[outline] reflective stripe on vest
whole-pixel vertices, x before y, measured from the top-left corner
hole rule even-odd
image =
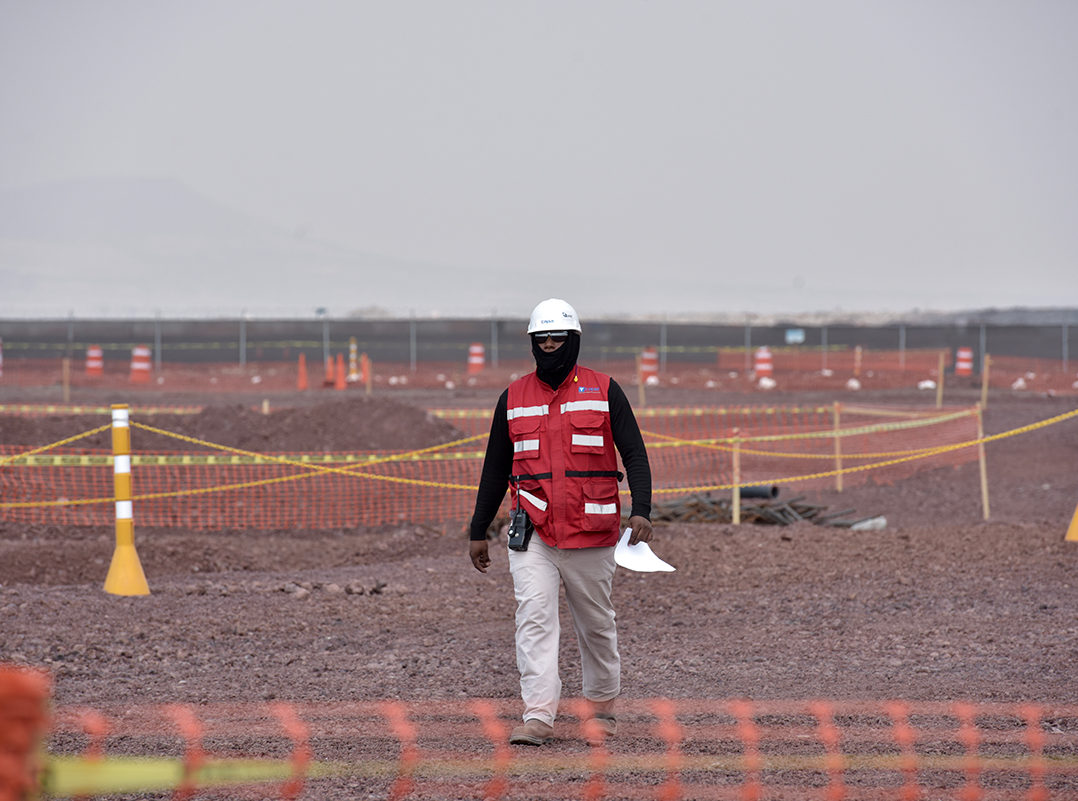
[[[521,496],[539,509],[545,511],[547,507],[547,502],[524,490],[517,490]]]
[[[576,445],[602,447],[604,443],[604,437],[596,435],[588,435],[572,434],[572,444]]]
[[[561,404],[560,409],[563,414],[569,412],[587,410],[599,411],[609,413],[609,402],[605,400],[585,400],[583,401],[570,401]]]
[[[539,406],[518,407],[507,409],[507,419],[511,420],[526,417],[549,415],[549,405],[541,405]]]
[[[598,504],[587,502],[584,508],[586,514],[616,514],[618,511],[617,504]]]

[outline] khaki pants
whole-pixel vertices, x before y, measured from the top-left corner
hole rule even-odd
[[[614,548],[556,549],[545,544],[537,534],[532,537],[527,551],[507,551],[517,604],[516,619],[516,647],[525,719],[535,718],[553,725],[562,689],[558,668],[560,628],[559,613],[559,585],[563,585],[581,655],[584,697],[594,701],[608,701],[620,693],[620,667],[614,611],[611,602],[612,579],[615,571]]]

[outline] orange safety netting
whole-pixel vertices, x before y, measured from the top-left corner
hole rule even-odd
[[[56,796],[173,789],[176,798],[227,787],[232,797],[296,798],[300,793],[388,798],[589,799],[827,799],[833,801],[860,799],[1072,799],[1078,782],[1078,707],[1067,704],[938,702],[891,700],[621,699],[616,738],[603,737],[582,699],[566,699],[553,742],[542,748],[512,748],[507,742],[510,728],[519,721],[519,702],[500,699],[128,706],[121,709],[58,708],[51,731],[64,752],[51,754],[45,780]],[[140,774],[124,763],[141,755]]]
[[[132,422],[132,484],[136,525],[206,529],[252,528],[256,529],[329,528],[454,521],[463,524],[470,516],[481,469],[489,411],[435,411],[470,435],[453,444],[406,452],[314,454],[252,453],[203,442],[204,451],[147,453],[138,448],[139,428],[168,435],[168,430]],[[656,500],[704,490],[730,490],[734,483],[734,450],[739,456],[738,485],[779,484],[799,489],[866,482],[891,483],[918,470],[977,459],[977,409],[924,409],[872,408],[838,404],[819,406],[643,409],[637,414],[649,450]],[[106,525],[114,521],[112,456],[107,450],[77,447],[77,433],[57,447],[27,448],[0,445],[0,520],[73,525]]]
[[[47,706],[51,685],[49,677],[44,672],[0,664],[0,801],[19,801],[33,796],[41,766],[41,748],[48,722]]]

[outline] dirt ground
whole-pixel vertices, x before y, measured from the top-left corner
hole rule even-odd
[[[882,699],[1069,704],[1077,697],[1073,667],[1078,656],[1078,543],[1063,541],[1078,500],[1078,417],[986,446],[991,518],[982,520],[978,463],[920,473],[894,486],[815,492],[813,502],[887,517],[885,530],[860,531],[801,523],[791,526],[703,524],[657,526],[654,550],[679,569],[675,573],[639,574],[619,569],[615,584],[625,699]],[[503,543],[493,545],[493,569],[485,576],[471,568],[464,533],[441,536],[413,525],[374,530],[189,532],[135,527],[138,552],[152,593],[147,597],[114,597],[101,590],[114,545],[112,528],[74,529],[0,522],[0,661],[43,667],[52,673],[56,705],[102,707],[172,703],[409,701],[491,698],[512,708],[518,689],[513,642],[513,599]],[[274,395],[274,407],[295,406],[288,431],[306,427],[331,449],[378,448],[388,431],[398,447],[449,441],[455,430],[425,413],[433,398],[419,390],[371,398]],[[207,438],[247,448],[289,449],[283,429],[265,430],[252,408],[256,396],[157,396],[154,401],[213,405],[213,429],[192,415],[190,425]],[[1076,409],[1074,398],[1002,391],[991,395],[983,421],[987,435],[1013,429]],[[55,419],[0,416],[0,441],[7,445],[41,445],[58,430]],[[648,395],[654,404],[754,403],[757,397],[669,389]],[[581,678],[571,628],[565,623],[562,663],[566,698],[579,694]],[[482,388],[454,395],[456,405],[491,407],[499,390]],[[826,392],[769,395],[770,403],[820,401]],[[372,797],[353,786],[303,797],[338,798]],[[618,748],[634,747],[634,718],[623,718]],[[4,404],[40,400],[29,389],[2,395]],[[883,403],[909,400],[896,391],[860,399]]]

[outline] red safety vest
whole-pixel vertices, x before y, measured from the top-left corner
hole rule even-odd
[[[620,511],[618,459],[612,436],[608,395],[610,377],[579,365],[556,391],[532,373],[509,385],[507,412],[509,436],[515,448],[510,483],[512,505],[520,504],[527,512],[539,536],[549,545],[563,549],[615,546],[620,534]]]

